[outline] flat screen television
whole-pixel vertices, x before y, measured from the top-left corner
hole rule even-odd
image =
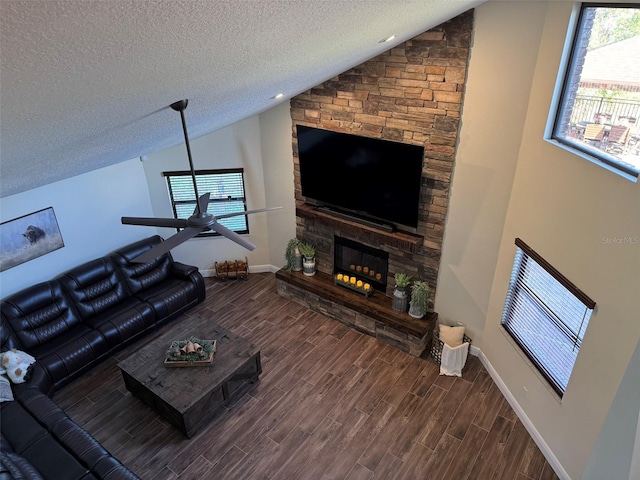
[[[325,206],[361,219],[396,228],[407,227],[414,230],[418,225],[419,203],[424,147],[397,142],[372,138],[297,125],[297,135],[300,171],[301,192],[307,202],[320,206]]]

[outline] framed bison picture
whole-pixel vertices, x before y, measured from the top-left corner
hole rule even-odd
[[[21,264],[61,248],[64,244],[58,225],[53,208],[50,207],[39,211],[1,223],[0,228],[0,272]]]

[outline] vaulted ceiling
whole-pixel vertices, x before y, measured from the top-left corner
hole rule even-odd
[[[185,114],[192,139],[261,112],[475,6],[484,0],[44,0],[1,0],[0,5],[0,196],[4,197],[169,147],[184,141],[179,119],[168,105],[185,97],[191,101]],[[397,36],[386,44],[379,41],[392,35]],[[283,98],[272,98],[282,92]]]

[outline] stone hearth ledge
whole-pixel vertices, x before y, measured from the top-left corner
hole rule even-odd
[[[306,276],[299,272],[290,272],[281,269],[276,274],[278,295],[289,299],[378,339],[414,356],[420,356],[429,349],[438,313],[430,312],[422,319],[414,319],[407,313],[396,312],[391,308],[392,299],[377,291],[367,298],[333,283],[333,276],[319,271],[313,276]]]

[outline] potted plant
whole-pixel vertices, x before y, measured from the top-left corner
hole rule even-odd
[[[395,289],[393,295],[392,308],[396,311],[403,312],[407,312],[408,302],[407,288],[411,281],[411,275],[404,273],[397,273],[394,275],[395,283]]]
[[[289,240],[285,253],[286,263],[284,268],[288,271],[298,271],[302,270],[302,256],[299,250],[299,246],[300,242],[297,238],[293,238]]]
[[[315,256],[316,252],[315,248],[311,243],[305,242],[299,242],[298,248],[303,257],[303,275],[311,276],[315,274]]]
[[[427,282],[422,281],[414,281],[411,290],[411,294],[409,314],[415,318],[421,318],[428,312],[428,304],[430,292],[430,288]]]

